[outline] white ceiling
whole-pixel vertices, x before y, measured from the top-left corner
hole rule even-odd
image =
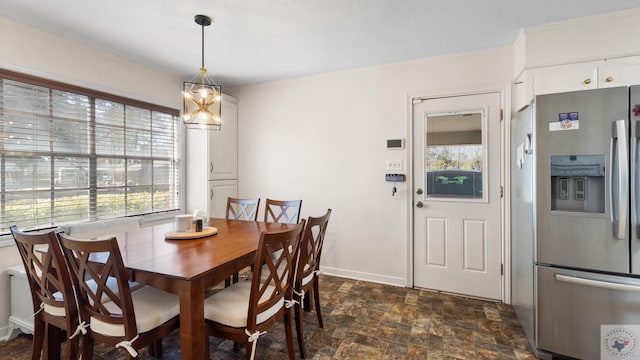
[[[197,74],[201,61],[201,28],[192,20],[195,14],[204,14],[214,18],[213,26],[205,28],[205,64],[211,77],[225,87],[242,85],[333,71],[508,45],[512,44],[520,28],[625,9],[640,7],[640,0],[343,0],[77,0],[0,0],[0,15],[116,54],[125,58],[155,67],[187,80]]]

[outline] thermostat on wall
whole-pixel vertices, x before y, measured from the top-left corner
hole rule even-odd
[[[387,139],[387,149],[403,149],[404,147],[404,139]]]

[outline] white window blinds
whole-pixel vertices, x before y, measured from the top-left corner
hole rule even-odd
[[[7,234],[9,226],[15,224],[22,229],[45,228],[69,223],[170,211],[179,209],[178,124],[177,111],[132,100],[72,87],[43,80],[24,81],[0,70],[0,234]]]

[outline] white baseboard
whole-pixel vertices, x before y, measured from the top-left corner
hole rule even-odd
[[[10,325],[6,325],[8,326],[0,327],[0,341],[4,341],[9,340],[12,332],[13,327]]]
[[[330,275],[358,280],[360,280],[390,285],[401,287],[407,287],[407,279],[400,277],[393,277],[384,275],[362,272],[352,271],[343,269],[328,267],[321,266],[321,273],[323,274]]]

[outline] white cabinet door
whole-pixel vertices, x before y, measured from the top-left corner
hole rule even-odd
[[[232,179],[237,179],[237,102],[233,97],[224,96],[222,100],[222,123],[220,131],[209,131],[209,180]]]
[[[533,87],[535,95],[592,89],[597,87],[597,66],[598,62],[586,62],[581,63],[561,65],[532,69],[530,71],[533,78]]]
[[[634,85],[640,84],[640,56],[635,56],[631,57],[628,57],[603,61],[598,68],[598,83],[599,87],[612,87]]]
[[[606,60],[560,65],[529,69],[533,82],[533,91],[535,95],[583,90],[590,89],[635,85],[640,84],[640,56],[632,56],[628,57]],[[514,85],[515,96],[520,96],[516,87],[523,80],[517,80]],[[517,106],[520,99],[514,98],[514,105]]]
[[[512,88],[512,110],[515,112],[519,111],[532,102],[534,94],[533,91],[533,79],[531,73],[526,70],[514,81]]]
[[[235,183],[237,176],[237,99],[223,94],[222,105],[222,126],[220,131],[213,131],[197,129],[186,129],[186,212],[190,213],[197,209],[210,211],[214,206],[211,202],[211,181],[226,180],[231,180]],[[226,196],[224,196],[224,206],[226,206]],[[235,189],[232,196],[236,196]],[[222,213],[225,210],[223,206]]]
[[[219,218],[224,218],[225,216],[227,200],[228,197],[237,197],[237,180],[213,180],[215,181],[209,181],[208,200],[209,205],[208,212],[210,217]]]

